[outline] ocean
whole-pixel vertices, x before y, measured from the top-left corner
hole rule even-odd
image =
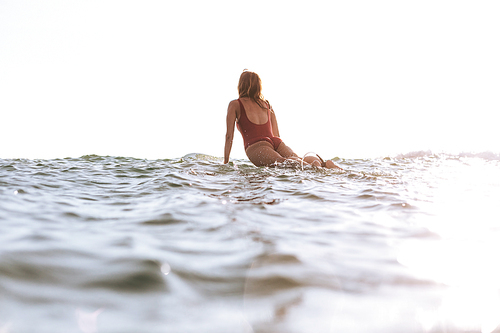
[[[0,333],[215,332],[241,333],[264,332],[290,333],[323,332],[403,333],[420,332],[500,332],[500,157],[494,153],[456,154],[417,152],[404,155],[366,159],[333,158],[344,172],[296,166],[257,168],[246,159],[237,159],[224,166],[220,158],[201,154],[190,154],[180,158],[156,160],[91,155],[74,158],[42,160],[0,159]]]

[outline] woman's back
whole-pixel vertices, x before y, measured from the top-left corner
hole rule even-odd
[[[268,108],[264,109],[251,99],[247,97],[244,97],[239,99],[243,105],[246,114],[249,121],[253,123],[258,125],[267,123],[269,119],[268,118]],[[241,109],[238,118],[238,120],[241,116]]]

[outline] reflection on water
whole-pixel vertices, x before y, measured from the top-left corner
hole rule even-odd
[[[488,333],[495,331],[500,323],[500,266],[498,266],[500,249],[497,206],[499,197],[498,188],[500,179],[492,169],[492,165],[484,165],[480,168],[471,168],[470,164],[478,164],[477,160],[468,160],[466,164],[455,161],[446,161],[448,168],[429,170],[434,173],[435,179],[427,191],[430,202],[427,208],[430,214],[419,217],[418,222],[439,237],[432,240],[412,240],[404,242],[399,248],[398,261],[410,269],[417,276],[445,286],[441,295],[441,302],[436,311],[426,311],[420,308],[418,318],[429,333],[437,328],[446,332],[465,331]],[[429,184],[415,185],[420,191]]]
[[[442,304],[439,310],[439,318],[445,327],[454,327],[458,329],[470,331],[479,331],[482,333],[490,333],[494,331],[500,323],[500,302],[498,289],[490,288],[484,288],[479,284],[471,286],[450,287],[446,292],[443,298]]]
[[[442,301],[436,312],[423,314],[424,310],[420,312],[421,319],[425,327],[431,328],[435,326],[442,327],[449,329],[453,328],[468,331],[480,330],[481,333],[492,333],[500,323],[500,271],[498,265],[498,255],[500,249],[498,245],[475,243],[463,241],[440,240],[421,244],[406,244],[402,246],[398,259],[400,263],[408,267],[415,275],[441,283],[446,286],[441,297]]]
[[[307,278],[300,269],[304,264],[296,256],[275,253],[266,255],[253,262],[246,275],[244,294],[244,310],[245,318],[253,329],[249,332],[305,332],[313,327],[316,332],[328,332],[342,301],[342,295],[340,283],[335,277],[330,277],[328,286],[321,282],[321,279],[309,283],[317,286],[313,289],[301,287],[306,284],[302,280]]]

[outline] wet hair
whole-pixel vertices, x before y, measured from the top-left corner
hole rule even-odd
[[[239,98],[245,97],[249,98],[255,102],[262,108],[267,108],[266,103],[268,102],[264,98],[261,92],[262,90],[262,85],[260,77],[254,72],[249,71],[245,69],[241,75],[239,80],[238,87]]]

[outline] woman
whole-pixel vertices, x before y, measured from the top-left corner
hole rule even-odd
[[[279,131],[275,114],[268,101],[264,99],[261,93],[261,81],[259,77],[256,73],[245,70],[241,75],[238,86],[239,99],[234,100],[229,103],[226,121],[227,121],[227,130],[225,142],[224,163],[228,163],[234,135],[234,126],[236,121],[238,129],[241,133],[244,141],[245,151],[250,161],[257,166],[270,166],[290,160],[301,162],[315,166],[320,166],[330,168],[340,168],[334,164],[331,160],[325,162],[318,156],[307,156],[302,160],[287,146],[283,142],[279,136]]]

